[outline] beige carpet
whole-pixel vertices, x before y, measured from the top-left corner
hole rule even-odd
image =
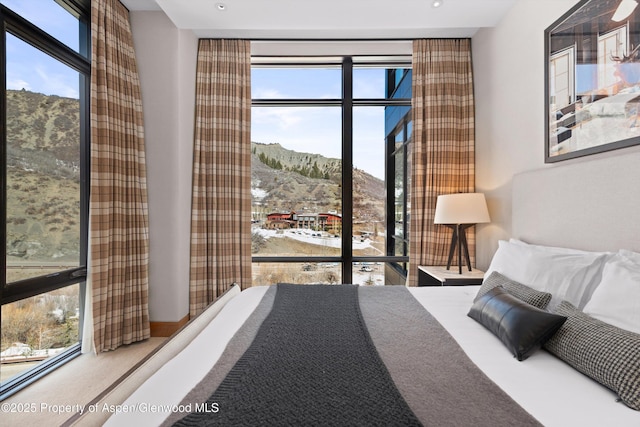
[[[114,351],[103,353],[99,355],[85,354],[76,358],[2,402],[2,409],[1,422],[3,426],[38,426],[45,425],[49,426],[60,425],[75,413],[78,405],[84,406],[93,399],[163,342],[167,338],[151,338],[145,341],[121,347]],[[17,412],[9,412],[13,408]]]

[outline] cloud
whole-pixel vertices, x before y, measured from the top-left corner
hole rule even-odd
[[[353,92],[355,98],[379,98],[384,97],[384,79],[380,84],[380,81],[375,81],[360,79],[354,79],[353,86]]]
[[[41,90],[46,94],[54,94],[59,96],[78,99],[79,97],[78,86],[78,82],[72,82],[70,81],[77,77],[77,73],[69,69],[67,74],[54,73],[44,69],[39,65],[35,70],[40,80]]]
[[[30,91],[32,90],[31,87],[28,82],[25,81],[21,79],[15,79],[11,80],[7,80],[7,89],[12,90],[20,90],[24,89]]]
[[[278,130],[285,130],[289,129],[303,121],[303,113],[301,108],[293,107],[254,107],[252,110],[252,126],[256,125],[260,128],[265,125],[270,127],[273,130],[274,125]]]
[[[267,143],[279,143],[285,147],[300,152],[311,152],[321,154],[327,157],[339,157],[341,152],[341,109],[337,107],[253,107],[252,112],[252,141]]]

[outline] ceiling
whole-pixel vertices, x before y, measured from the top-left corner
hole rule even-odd
[[[300,39],[406,39],[430,37],[472,37],[479,28],[495,26],[517,0],[444,0],[439,8],[432,7],[433,0],[325,0],[321,1],[301,0],[121,0],[130,11],[153,10],[162,10],[179,29],[191,29],[200,38]],[[224,10],[219,10],[218,4],[224,4]]]

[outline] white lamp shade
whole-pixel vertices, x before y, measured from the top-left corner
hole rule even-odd
[[[490,219],[484,194],[480,193],[458,193],[456,194],[442,195],[438,196],[437,201],[434,222],[436,224],[466,224],[489,223]]]

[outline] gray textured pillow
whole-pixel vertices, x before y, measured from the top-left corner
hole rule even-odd
[[[611,325],[591,317],[564,300],[557,308],[556,313],[568,317],[566,322],[543,347],[566,362],[574,368],[616,392],[622,401],[632,409],[640,410],[640,335]]]
[[[474,300],[474,302],[489,291],[497,286],[501,286],[511,294],[517,298],[533,306],[541,309],[545,309],[552,298],[552,294],[547,292],[538,291],[518,282],[512,280],[498,272],[494,271],[484,280]]]

